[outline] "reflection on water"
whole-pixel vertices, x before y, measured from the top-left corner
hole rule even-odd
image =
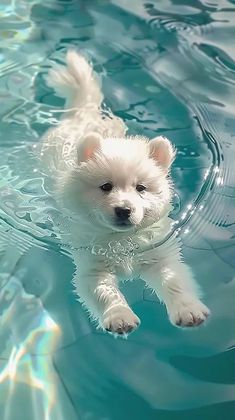
[[[0,374],[0,383],[1,389],[8,389],[8,393],[4,392],[5,396],[5,407],[4,420],[12,418],[15,400],[14,395],[17,388],[22,384],[27,385],[30,390],[28,397],[33,399],[37,406],[41,407],[44,418],[48,420],[51,418],[51,411],[55,405],[57,399],[57,395],[56,377],[54,379],[52,362],[41,356],[51,354],[55,351],[60,335],[60,328],[53,320],[49,314],[43,307],[40,299],[25,292],[20,281],[17,277],[12,276],[5,285],[1,288],[0,295],[0,308],[1,316],[0,341],[7,346],[1,349],[3,355],[6,354],[6,358],[2,358],[2,368]]]
[[[4,420],[62,419],[107,420],[134,419],[187,420],[231,418],[235,408],[233,364],[235,339],[234,318],[235,269],[234,264],[234,200],[235,196],[234,135],[235,4],[229,0],[198,1],[168,0],[151,1],[102,0],[98,2],[77,0],[2,0],[0,7],[0,96],[1,100],[0,123],[0,381],[0,418]],[[131,133],[152,137],[161,133],[172,139],[178,150],[173,172],[176,193],[173,212],[174,226],[182,235],[185,256],[205,292],[205,300],[213,311],[209,324],[195,331],[184,331],[174,328],[168,323],[164,309],[149,290],[144,290],[141,282],[125,286],[125,294],[142,320],[141,328],[126,341],[116,340],[95,330],[76,300],[70,280],[74,269],[67,250],[60,246],[59,232],[54,229],[50,215],[56,211],[45,187],[45,180],[35,153],[39,139],[46,129],[58,121],[63,103],[46,85],[44,79],[52,60],[62,62],[65,51],[73,45],[93,61],[96,71],[103,76],[103,88],[107,104],[119,116],[124,119]],[[170,241],[164,244],[170,251]]]

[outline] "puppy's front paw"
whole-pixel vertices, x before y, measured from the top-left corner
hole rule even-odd
[[[121,305],[116,307],[110,308],[104,315],[102,323],[104,329],[110,332],[115,333],[121,335],[130,333],[138,327],[140,323],[139,319],[129,307],[123,306]]]
[[[209,310],[200,300],[193,298],[185,297],[179,297],[168,308],[168,312],[169,316],[171,322],[176,325],[182,327],[194,327],[199,325],[203,323],[207,319],[210,314]]]

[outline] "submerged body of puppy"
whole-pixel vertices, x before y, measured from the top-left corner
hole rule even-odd
[[[166,306],[170,321],[175,325],[188,327],[200,325],[209,316],[209,309],[199,300],[199,290],[189,268],[182,260],[179,240],[173,235],[168,241],[157,247],[153,246],[165,238],[171,227],[171,221],[169,217],[172,191],[169,175],[169,170],[176,154],[169,140],[163,137],[158,137],[150,141],[146,138],[137,136],[126,136],[126,127],[120,119],[102,110],[101,105],[103,98],[99,85],[91,67],[83,57],[73,51],[68,51],[66,59],[66,66],[56,66],[49,72],[48,83],[58,94],[66,99],[66,109],[65,118],[44,136],[41,154],[53,181],[52,193],[66,221],[62,229],[62,240],[70,244],[77,269],[73,280],[80,299],[101,327],[113,333],[126,334],[134,330],[141,322],[129,306],[118,286],[119,280],[131,279],[140,276]]]

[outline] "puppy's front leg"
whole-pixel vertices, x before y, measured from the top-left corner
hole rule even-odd
[[[129,333],[138,327],[140,320],[131,309],[118,287],[115,275],[108,272],[100,272],[95,270],[89,272],[83,273],[77,278],[75,278],[75,282],[78,294],[94,317],[99,319],[101,326],[108,331],[113,333],[122,334]]]
[[[148,286],[154,290],[161,300],[165,303],[170,321],[176,325],[184,327],[191,327],[196,326],[204,322],[209,315],[210,311],[200,300],[196,283],[193,278],[191,271],[187,265],[183,263],[177,258],[165,258],[160,262],[152,265],[143,270],[142,275]]]

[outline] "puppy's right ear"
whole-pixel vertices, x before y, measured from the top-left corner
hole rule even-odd
[[[77,151],[79,163],[88,161],[90,159],[94,156],[95,152],[100,149],[102,138],[100,134],[91,132],[85,136],[78,147],[78,151]]]
[[[167,173],[175,157],[176,153],[174,148],[170,141],[165,137],[161,136],[158,136],[150,141],[149,144],[150,152],[150,156],[161,166],[165,173]]]

